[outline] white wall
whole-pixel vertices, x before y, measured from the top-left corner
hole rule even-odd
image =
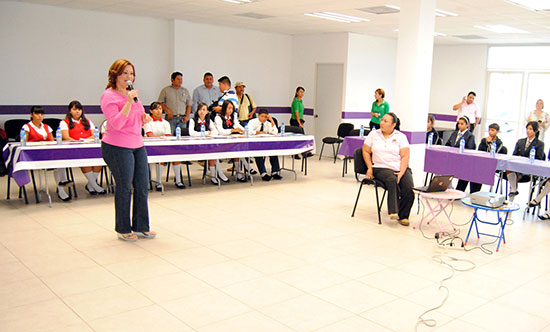
[[[184,86],[192,93],[194,88],[202,84],[205,71],[213,73],[216,86],[218,77],[225,75],[230,77],[233,86],[238,80],[246,83],[246,92],[252,96],[258,105],[269,106],[282,106],[290,104],[288,94],[290,79],[292,37],[287,35],[188,22],[177,19],[174,23],[174,48],[175,69],[184,72]]]
[[[145,102],[155,97],[167,74],[170,55],[162,51],[168,43],[169,22],[164,20],[38,5],[12,2],[0,2],[0,44],[2,48],[0,55],[0,71],[2,75],[0,82],[0,100],[3,105],[33,104],[54,105],[66,104],[73,99],[78,99],[84,104],[99,104],[99,98],[106,85],[108,68],[117,58],[127,58],[136,66],[136,89],[140,90],[141,99]]]
[[[344,63],[344,74],[346,71],[346,67],[348,48],[348,33],[331,33],[329,34],[303,35],[294,36],[292,40],[292,63],[290,79],[290,87],[287,96],[287,105],[290,105],[294,95],[296,87],[301,86],[306,90],[303,101],[306,108],[315,108],[315,95],[316,65],[319,63]],[[305,129],[307,133],[314,133],[313,117],[306,120]],[[344,92],[346,90],[344,76]],[[343,106],[345,103],[345,92],[344,97]],[[341,110],[335,110],[337,113]]]
[[[456,115],[457,113],[452,110],[452,106],[460,101],[470,91],[475,91],[477,96],[475,101],[483,113],[485,108],[486,92],[486,79],[487,57],[488,46],[484,45],[459,45],[457,46],[435,46],[433,60],[430,105],[430,113]],[[445,123],[441,121],[435,125],[439,127],[455,127],[454,123]]]
[[[377,88],[381,88],[385,90],[386,94],[385,100],[390,104],[390,110],[394,98],[395,86],[395,70],[397,41],[395,40],[350,33],[349,36],[349,45],[347,59],[347,71],[345,112],[370,112],[371,106],[374,99],[374,92]],[[367,127],[369,122],[367,119],[347,119],[346,121],[354,124],[356,128],[363,124]]]

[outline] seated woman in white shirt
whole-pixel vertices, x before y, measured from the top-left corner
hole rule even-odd
[[[254,118],[248,122],[249,130],[250,135],[266,134],[273,135],[277,135],[278,131],[273,119],[269,114],[268,110],[264,109],[260,109],[257,114],[257,118]],[[271,171],[271,175],[268,175],[266,170],[265,163],[265,157],[255,157],[256,163],[257,166],[263,181],[270,181],[272,178],[276,180],[280,180],[283,178],[280,174],[280,168],[278,156],[270,156],[269,158],[272,170]]]
[[[367,168],[366,178],[371,179],[375,178],[384,184],[388,192],[387,200],[388,210],[391,219],[397,219],[399,223],[404,226],[408,226],[410,213],[414,200],[412,172],[408,167],[410,155],[409,143],[406,136],[399,131],[399,120],[395,114],[391,112],[383,116],[380,123],[380,129],[371,131],[365,140],[363,147],[363,155]]]
[[[171,136],[171,130],[170,123],[162,118],[163,109],[161,103],[157,102],[153,102],[150,106],[150,111],[152,119],[153,120],[143,125],[144,132],[147,137],[152,137]],[[174,167],[175,179],[175,186],[179,189],[185,189],[185,186],[182,181],[181,172],[181,162],[171,162]],[[156,171],[157,179],[155,189],[158,191],[162,191],[162,174],[165,163],[157,163]]]
[[[59,127],[64,141],[72,141],[89,138],[92,138],[95,127],[91,120],[87,119],[83,110],[81,103],[75,100],[69,103],[65,119],[60,122]],[[106,191],[102,187],[98,185],[97,180],[102,167],[103,166],[89,166],[87,167],[81,167],[82,174],[84,174],[88,181],[85,188],[91,195],[102,194],[106,194]],[[60,198],[67,195],[64,189],[64,185],[68,184],[68,183],[64,169],[56,169],[54,172],[54,176],[58,185],[57,193]]]
[[[189,135],[194,137],[198,137],[202,136],[201,127],[204,126],[205,132],[205,136],[217,136],[218,132],[214,123],[209,115],[208,106],[204,103],[199,103],[195,112],[194,117],[189,120]],[[220,165],[218,160],[208,160],[209,167],[210,173],[210,179],[213,185],[219,185],[218,177],[222,182],[226,183],[230,182],[221,169]]]
[[[220,111],[215,118],[215,125],[219,135],[228,136],[234,134],[244,134],[244,130],[238,121],[236,121],[233,113],[235,108],[233,104],[230,100],[223,101],[221,113]],[[246,170],[252,174],[256,174],[257,172],[251,168],[247,161],[242,158],[235,158],[235,164],[237,161],[243,165]],[[236,179],[240,182],[247,182],[247,178],[241,172],[240,167],[236,167],[237,174]]]

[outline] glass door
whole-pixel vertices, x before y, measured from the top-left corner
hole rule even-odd
[[[522,110],[522,102],[523,72],[489,72],[489,87],[486,111],[486,118],[484,128],[484,138],[488,135],[488,126],[492,123],[498,123],[500,127],[500,132],[499,136],[510,153],[512,152],[518,137],[523,137],[525,134],[523,127],[524,112]]]

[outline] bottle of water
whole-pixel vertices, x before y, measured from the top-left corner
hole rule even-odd
[[[97,126],[96,125],[94,132],[94,143],[98,144],[99,142],[99,131]]]
[[[62,138],[61,129],[59,128],[57,128],[56,133],[56,141],[58,145],[61,145],[62,143]]]
[[[249,131],[248,122],[245,126],[245,137],[248,137],[249,135]]]
[[[361,125],[360,130],[360,137],[364,137],[364,125]]]
[[[26,146],[27,141],[26,138],[26,132],[23,127],[20,132],[20,140],[21,146]]]
[[[431,132],[428,136],[428,144],[427,142],[428,148],[431,148],[433,144],[433,140],[434,134],[432,133]]]
[[[205,137],[206,135],[205,125],[206,124],[202,123],[200,129],[201,133],[201,137]]]
[[[490,154],[492,158],[495,158],[497,146],[496,147],[496,142],[493,142],[491,145]]]
[[[181,129],[179,124],[178,124],[175,130],[176,140],[181,140]]]
[[[464,153],[465,145],[465,139],[463,138],[460,139],[460,144],[459,151],[460,153]]]
[[[530,151],[529,158],[530,163],[533,164],[535,160],[536,152],[536,151],[535,147],[532,147]]]
[[[286,124],[282,123],[280,128],[281,134],[281,136],[285,135],[285,125]]]

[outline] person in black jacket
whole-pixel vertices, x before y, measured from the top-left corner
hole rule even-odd
[[[441,139],[437,130],[435,130],[434,126],[433,128],[435,120],[434,116],[430,114],[429,116],[428,114],[427,127],[426,144],[428,143],[429,135],[433,133],[433,139],[432,143],[435,145],[440,145],[442,144]]]
[[[465,141],[465,149],[469,149],[476,150],[475,136],[467,129],[470,127],[469,121],[467,117],[460,117],[457,123],[458,130],[453,131],[449,139],[444,145],[454,147],[460,147],[460,141],[463,137]],[[465,191],[468,185],[468,181],[463,180],[459,180],[456,189],[461,191]]]
[[[498,134],[500,129],[499,125],[496,123],[492,123],[494,124],[489,125],[489,136],[482,139],[478,147],[478,151],[483,151],[490,152],[493,141],[496,145],[496,153],[501,153],[506,154],[507,152],[505,146],[503,149],[503,142],[498,138]],[[473,182],[470,182],[470,193],[477,192],[481,190],[482,184]]]
[[[513,155],[525,157],[529,158],[531,149],[535,147],[535,159],[541,160],[545,160],[544,146],[544,142],[541,141],[535,136],[539,129],[539,124],[535,121],[531,121],[527,123],[526,128],[527,137],[518,140],[514,149]],[[514,172],[507,171],[507,177],[510,184],[510,190],[509,199],[513,200],[518,194],[517,188],[518,178],[520,182],[525,182],[529,180],[529,176]]]

